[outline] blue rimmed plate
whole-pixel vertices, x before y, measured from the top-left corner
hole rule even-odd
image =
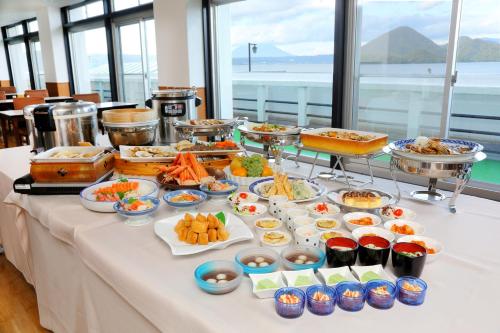
[[[451,155],[420,154],[406,150],[406,144],[414,144],[416,139],[414,138],[408,138],[395,141],[389,144],[389,147],[393,153],[393,154],[411,159],[420,161],[433,162],[463,162],[472,160],[477,153],[483,150],[483,146],[477,143],[465,140],[457,139],[440,139],[440,142],[453,150],[458,148],[465,147],[469,149],[469,151],[464,153],[459,153]]]
[[[191,190],[185,189],[187,190],[179,190],[168,192],[164,194],[163,199],[168,205],[176,208],[180,208],[193,207],[199,205],[207,199],[207,194],[201,191],[197,190]],[[200,200],[192,201],[187,201],[175,202],[171,200],[177,196],[183,194],[189,194],[198,196]]]
[[[125,198],[117,202],[113,206],[114,210],[120,215],[126,218],[125,224],[133,226],[140,226],[148,224],[152,221],[151,215],[158,209],[160,202],[156,197],[148,196],[143,196],[136,198]],[[151,208],[140,210],[134,211],[126,210],[122,204],[130,204],[137,200],[148,201],[152,204]]]
[[[325,187],[313,181],[302,178],[296,177],[288,177],[289,180],[293,181],[298,180],[302,180],[310,185],[314,192],[314,194],[311,198],[295,200],[290,200],[293,202],[302,202],[313,201],[321,197],[326,191]],[[262,187],[273,182],[274,182],[274,177],[268,177],[263,179],[255,181],[249,185],[249,191],[257,195],[260,199],[264,200],[268,200],[268,198],[264,196],[261,191]]]
[[[217,180],[218,182],[230,185],[231,186],[228,190],[220,191],[212,191],[209,189],[207,184],[204,184],[200,185],[200,190],[204,192],[208,195],[214,197],[225,198],[230,194],[238,190],[239,184],[231,180]]]

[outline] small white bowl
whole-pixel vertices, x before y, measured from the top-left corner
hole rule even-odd
[[[410,243],[414,241],[422,241],[425,243],[425,247],[429,247],[435,249],[436,253],[432,254],[427,253],[426,263],[429,263],[435,261],[439,255],[443,252],[443,247],[442,243],[432,238],[424,236],[414,235],[407,235],[409,236],[404,236],[398,239],[397,241],[398,243],[403,242],[408,242]]]
[[[319,246],[320,242],[319,240],[320,236],[320,233],[314,226],[310,225],[306,225],[297,228],[294,233],[295,243],[296,245],[311,246],[315,247]]]
[[[333,204],[325,202],[316,202],[310,204],[306,206],[307,209],[313,217],[318,218],[323,217],[332,216],[336,215],[340,213],[340,208],[337,206]],[[326,211],[319,211],[315,208],[319,206],[317,205],[326,205],[327,209]]]
[[[409,235],[397,233],[391,231],[391,227],[394,225],[402,226],[406,224],[407,225],[413,228],[414,232],[414,235],[420,235],[424,234],[425,230],[424,226],[414,221],[412,221],[401,219],[398,219],[394,220],[390,220],[384,223],[384,228],[393,233],[397,239]]]
[[[278,216],[277,216],[282,222],[286,223],[286,214],[287,210],[294,208],[297,208],[298,206],[296,203],[288,201],[284,202],[279,202],[277,206],[278,206]]]
[[[261,234],[259,238],[261,245],[267,247],[271,248],[279,253],[284,249],[288,247],[292,239],[291,235],[287,232],[285,232],[280,230],[270,231],[273,233],[278,233],[284,236],[284,240],[282,242],[278,243],[271,243],[265,240],[265,235],[270,232],[265,232]]]
[[[332,232],[337,234],[339,235],[335,237],[338,237],[353,238],[350,233],[347,232],[342,230],[327,230],[329,231],[324,231],[320,232],[320,241],[322,244],[326,244],[327,239],[324,238],[324,235]],[[331,236],[330,238],[332,238]]]
[[[275,291],[285,286],[281,272],[272,272],[274,273],[256,274],[249,274],[249,278],[251,279],[253,285],[252,292],[259,298],[273,298]],[[259,282],[263,280],[269,280],[279,287],[275,288],[258,289]]]
[[[289,230],[290,230],[293,232],[295,232],[297,228],[304,226],[313,226],[314,228],[314,218],[307,216],[298,216],[293,219],[292,223],[288,225]]]
[[[338,229],[342,226],[342,221],[337,219],[330,216],[323,216],[315,219],[314,222],[316,228],[321,231],[337,230]],[[328,228],[319,226],[318,223],[325,220],[331,220],[335,221],[335,226],[333,227]]]
[[[313,285],[321,284],[314,273],[314,270],[311,268],[307,268],[309,269],[290,271],[283,271],[282,273],[285,278],[288,287],[293,287],[298,288],[304,291],[310,286]],[[305,285],[297,285],[297,282],[302,282],[297,280],[300,277],[304,277],[310,282]]]
[[[245,204],[241,204],[233,206],[233,212],[237,215],[243,220],[248,223],[252,223],[253,222],[259,218],[267,212],[267,208],[265,205],[257,203],[249,203]],[[251,213],[249,211],[251,207],[255,207],[255,212]]]
[[[362,227],[369,226],[373,227],[378,225],[382,222],[380,217],[376,216],[376,215],[364,212],[351,212],[353,213],[348,213],[343,216],[343,219],[346,226],[350,231],[352,231],[358,228]],[[360,219],[366,217],[370,217],[373,223],[370,225],[361,225],[353,223],[349,221]]]
[[[259,236],[264,233],[268,231],[270,231],[279,230],[282,226],[282,221],[276,218],[272,217],[265,218],[264,216],[264,218],[260,218],[254,221],[254,226]],[[276,226],[271,228],[267,228],[260,226],[259,225],[260,222],[264,221],[268,221],[270,220],[274,221],[278,224]]]
[[[378,210],[378,213],[381,217],[384,222],[387,221],[395,219],[415,220],[417,214],[412,210],[411,209],[393,205],[386,205]],[[402,214],[397,216],[393,212],[398,209],[402,211]],[[386,213],[384,215],[383,212],[385,207],[389,207],[386,209]]]
[[[242,191],[238,191],[240,192],[235,192],[231,194],[227,197],[227,200],[230,205],[240,204],[253,203],[257,202],[259,198],[256,194],[250,192]],[[243,195],[247,197],[244,198],[240,197]]]
[[[378,227],[361,227],[352,231],[352,235],[355,240],[357,241],[362,237],[366,235],[370,235],[373,234],[377,236],[381,237],[387,240],[392,243],[395,239],[395,237],[393,233],[385,229]]]
[[[331,268],[322,268],[318,269],[318,271],[327,286],[334,286],[339,283],[344,281],[359,282],[353,275],[350,270],[348,266],[341,266],[343,267]],[[332,278],[332,281],[329,280]]]
[[[309,216],[309,212],[305,209],[299,208],[291,208],[286,211],[286,221],[287,225],[293,226],[293,222],[295,218],[300,217],[307,217]]]

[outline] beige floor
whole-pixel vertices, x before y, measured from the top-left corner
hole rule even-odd
[[[26,283],[21,273],[11,264],[7,260],[4,255],[0,255],[0,333],[20,333],[43,332],[50,332],[40,327],[35,292],[32,286]]]

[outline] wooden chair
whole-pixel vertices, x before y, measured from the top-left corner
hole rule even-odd
[[[6,93],[4,91],[0,91],[0,100],[5,100],[6,98]]]
[[[25,97],[40,97],[44,98],[45,97],[49,97],[48,91],[45,89],[41,89],[43,90],[26,90],[25,93]]]
[[[0,91],[2,91],[6,93],[16,93],[17,91],[15,87],[13,86],[6,86],[4,87],[0,87]]]
[[[45,103],[44,98],[42,97],[21,97],[13,99],[14,109],[16,110],[20,110],[24,109],[25,106],[37,104],[41,104]]]
[[[85,94],[75,94],[72,96],[74,100],[79,101],[86,101],[96,103],[100,103],[100,95],[97,93],[89,93]]]

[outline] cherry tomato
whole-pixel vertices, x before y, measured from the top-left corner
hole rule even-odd
[[[240,193],[240,198],[245,199],[249,196],[248,195],[247,193]]]
[[[249,212],[253,213],[254,212],[256,211],[256,206],[249,206]]]
[[[395,209],[394,212],[394,216],[399,217],[403,215],[403,210],[398,208],[399,209]]]

